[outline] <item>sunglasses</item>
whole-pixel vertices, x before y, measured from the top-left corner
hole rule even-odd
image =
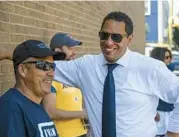
[[[165,56],[165,59],[167,59],[171,58],[171,56]]]
[[[56,65],[55,63],[51,63],[46,61],[28,61],[30,62],[25,62],[21,64],[35,64],[35,67],[40,70],[46,71],[50,71],[48,70],[53,69],[54,72]]]
[[[111,36],[111,38],[114,42],[119,43],[120,43],[123,38],[129,36],[127,34],[123,34],[111,33],[100,31],[99,34],[100,40],[108,40],[109,36]]]

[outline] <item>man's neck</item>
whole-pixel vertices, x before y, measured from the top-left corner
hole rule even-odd
[[[16,83],[15,86],[15,88],[19,90],[22,94],[30,100],[34,102],[35,103],[40,104],[42,100],[42,98],[35,96],[33,92],[28,89],[27,87],[20,83]]]

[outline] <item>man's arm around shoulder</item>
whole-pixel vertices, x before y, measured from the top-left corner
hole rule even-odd
[[[0,49],[0,60],[9,59],[7,60],[12,60],[13,52],[5,50],[6,49]]]
[[[179,133],[176,133],[170,132],[168,130],[167,135],[166,137],[179,137]]]
[[[56,93],[54,93],[50,92],[52,93],[47,94],[43,99],[42,103],[46,111],[53,120],[69,119],[84,118],[86,115],[85,111],[67,111],[59,109],[56,109]]]

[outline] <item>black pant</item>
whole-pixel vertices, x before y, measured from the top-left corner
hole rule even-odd
[[[166,135],[158,135],[155,137],[164,137]]]

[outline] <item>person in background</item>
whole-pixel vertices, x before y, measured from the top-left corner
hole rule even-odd
[[[60,137],[86,137],[87,131],[87,129],[85,125],[84,118],[86,117],[86,113],[83,107],[82,103],[83,101],[81,92],[78,88],[70,87],[56,81],[52,81],[52,91],[51,93],[46,95],[43,99],[43,104],[45,109],[54,121],[57,129],[57,131]],[[83,42],[74,39],[69,35],[65,33],[58,33],[53,36],[51,40],[50,45],[51,50],[56,51],[62,52],[66,53],[66,60],[72,60],[74,59],[76,54],[75,51],[75,46],[81,45],[82,43]]]
[[[160,99],[159,98],[159,103],[157,109],[157,114],[155,118],[157,125],[158,130],[157,135],[156,137],[164,137],[166,135],[169,121],[169,119],[171,115],[174,108],[174,105],[166,102]],[[170,50],[166,48],[162,47],[157,47],[153,49],[151,53],[151,57],[161,61],[165,63],[169,70],[170,69],[172,72],[171,68],[172,69],[171,65],[172,55]],[[170,79],[169,76],[168,79]]]
[[[43,42],[35,40],[28,40],[23,42],[16,47],[13,53],[13,62],[16,81],[14,88],[10,88],[7,92],[0,97],[0,137],[58,137],[55,126],[49,116],[44,109],[40,104],[42,99],[46,94],[50,93],[52,80],[53,80],[54,74],[55,65],[53,60],[53,56],[57,56],[58,53],[58,59],[65,59],[65,53],[59,53],[51,51]]]

